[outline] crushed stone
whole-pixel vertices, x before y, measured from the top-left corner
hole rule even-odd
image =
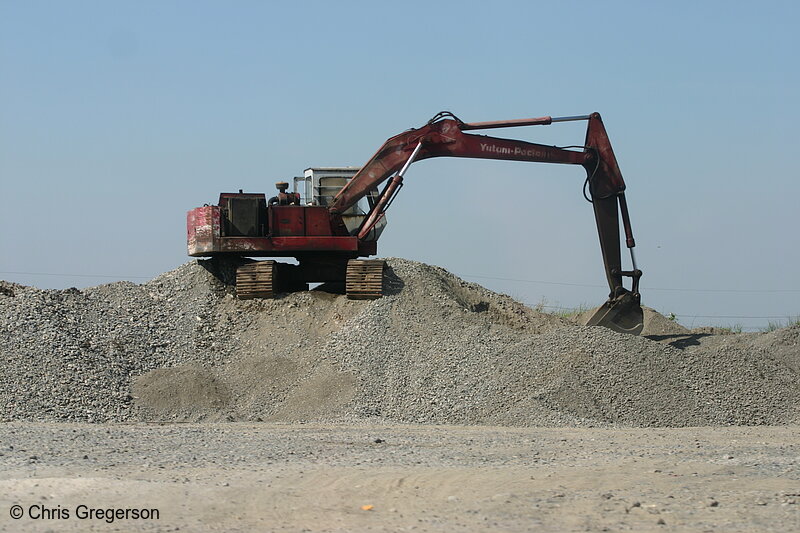
[[[388,295],[373,301],[350,301],[343,296],[320,291],[283,294],[273,300],[236,300],[231,284],[235,263],[209,260],[191,262],[141,285],[122,282],[84,289],[44,290],[0,281],[0,420],[75,421],[370,421],[517,426],[583,426],[670,427],[722,425],[776,425],[800,423],[800,325],[765,333],[719,335],[707,330],[688,330],[651,309],[645,309],[645,332],[638,338],[602,328],[579,326],[569,319],[535,311],[507,297],[460,279],[441,268],[402,259],[389,259],[385,281]]]

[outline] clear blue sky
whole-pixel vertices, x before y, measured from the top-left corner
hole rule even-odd
[[[271,192],[274,182],[298,175],[307,166],[362,165],[387,137],[423,123],[443,108],[471,121],[601,112],[625,176],[643,280],[643,302],[691,324],[765,326],[768,317],[800,316],[799,173],[793,160],[795,132],[800,120],[797,23],[800,13],[797,2],[376,2],[0,1],[0,185],[2,189],[0,278],[44,288],[94,285],[118,279],[141,281],[185,262],[185,211],[216,200],[220,191]],[[607,293],[590,205],[581,197],[582,169],[524,163],[442,159],[412,165],[379,246],[381,256],[398,256],[438,264],[466,278],[527,301],[566,306],[601,304]],[[583,123],[500,131],[498,135],[554,144],[581,144]]]

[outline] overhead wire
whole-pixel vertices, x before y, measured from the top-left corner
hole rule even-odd
[[[0,271],[0,274],[69,277],[123,279],[129,278],[138,279],[152,279],[153,276],[125,275],[57,273],[46,272]],[[703,292],[757,293],[800,292],[800,289],[760,289],[756,290],[742,289],[706,289],[645,287],[649,291]],[[606,286],[597,284],[586,284],[512,278],[466,274],[462,274],[463,278],[471,278],[553,285],[582,287],[601,288]],[[793,318],[791,314],[783,315],[751,316],[747,315],[701,315],[674,313],[675,317],[690,318],[753,319],[782,319]],[[537,306],[549,309],[564,310],[576,309],[572,307],[552,305],[532,304],[528,302],[527,304],[535,307]]]
[[[744,293],[763,293],[800,292],[800,289],[715,289],[687,288],[642,287],[643,290],[667,291],[688,292],[721,292]],[[607,286],[598,284],[586,284],[523,279],[488,276],[468,274],[463,274],[462,277],[470,278],[489,279],[505,281],[509,281],[553,285],[576,286],[584,287],[602,288]]]
[[[27,275],[44,276],[71,277],[100,278],[122,279],[127,278],[146,279],[150,279],[154,276],[114,275],[92,274],[80,274],[58,273],[25,272],[15,271],[0,271],[0,274]]]
[[[800,289],[735,289],[713,288],[676,288],[654,287],[643,287],[643,289],[650,291],[700,292],[756,293],[767,293],[800,292]],[[604,288],[606,285],[562,282],[503,277],[472,274],[461,274],[460,276],[466,278],[488,279],[502,281],[509,281],[538,284],[568,286],[596,288]],[[113,278],[118,279],[125,278],[150,279],[155,276],[127,275],[89,274],[55,273],[51,272],[5,271],[0,271],[0,274],[27,275],[46,276],[73,277],[100,278]]]
[[[692,318],[715,318],[738,319],[789,319],[793,318],[792,315],[780,315],[758,316],[726,315],[693,315],[676,313],[672,313],[675,317]],[[539,307],[547,309],[563,310],[565,311],[577,309],[575,307],[564,306],[541,304],[532,304],[526,301],[526,305],[533,307]]]

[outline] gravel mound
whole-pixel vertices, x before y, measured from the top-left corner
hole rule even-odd
[[[0,350],[3,362],[0,372],[0,415],[1,419],[106,421],[129,419],[131,410],[131,378],[151,370],[199,362],[205,367],[221,364],[230,358],[233,345],[215,342],[215,333],[222,331],[231,332],[233,324],[213,322],[219,294],[204,268],[188,263],[143,285],[121,282],[86,289],[44,290],[19,285],[3,284],[11,291],[0,291]]]
[[[273,300],[238,301],[230,284],[235,264],[210,261],[190,262],[143,285],[122,282],[85,289],[43,290],[0,281],[0,355],[0,420],[164,421],[241,420],[297,421],[382,420],[444,424],[673,427],[709,425],[800,424],[800,326],[759,334],[718,335],[686,329],[652,310],[646,310],[645,337],[632,337],[601,328],[577,326],[570,320],[535,311],[507,297],[460,279],[440,268],[400,259],[390,259],[385,280],[389,295],[374,301],[351,301],[342,296],[319,291],[284,294]]]

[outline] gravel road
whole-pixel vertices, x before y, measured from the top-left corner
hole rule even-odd
[[[387,425],[182,424],[178,425],[113,424],[67,424],[14,422],[0,425],[0,528],[4,531],[343,531],[671,531],[675,532],[800,531],[800,427],[740,427],[651,429],[523,428]],[[159,520],[79,518],[92,509],[158,509]],[[13,505],[22,505],[24,517],[15,521],[9,516]]]

